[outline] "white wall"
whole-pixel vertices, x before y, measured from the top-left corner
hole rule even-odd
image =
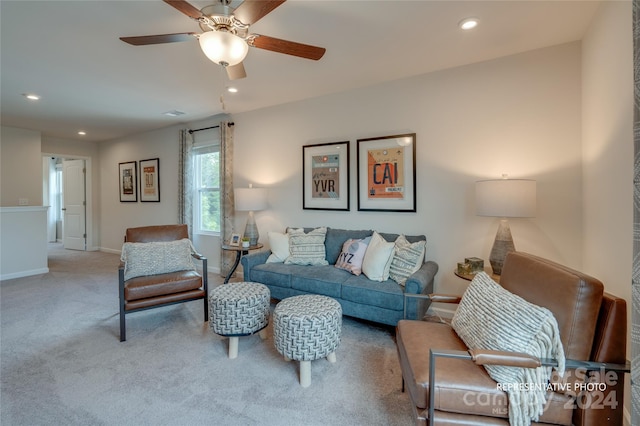
[[[0,265],[0,280],[4,280],[45,273],[49,272],[47,258],[47,207],[39,206],[20,206],[16,207],[0,207]]]
[[[633,76],[632,2],[606,2],[601,5],[583,42],[583,85],[582,89],[583,137],[583,190],[584,194],[583,213],[584,220],[583,270],[603,281],[606,290],[627,300],[628,312],[627,336],[631,336],[631,280],[633,257],[633,186],[634,172],[633,107],[634,82]],[[631,393],[627,374],[624,400],[626,424],[630,424]],[[631,355],[631,345],[627,344],[627,352]]]
[[[113,141],[101,142],[99,146],[100,162],[100,199],[101,219],[100,224],[101,250],[120,253],[126,228],[177,223],[178,215],[178,183],[179,137],[180,129],[193,129],[204,128],[216,125],[223,119],[230,119],[225,115],[218,115],[205,120],[181,124],[155,131],[121,138]],[[160,189],[160,202],[119,202],[119,163],[124,162],[145,160],[152,158],[159,158]],[[193,235],[194,246],[209,259],[209,269],[213,271],[219,270],[220,238],[211,236]]]
[[[577,268],[581,266],[582,226],[580,91],[580,43],[572,43],[472,65],[437,72],[376,86],[235,115],[235,186],[245,186],[248,182],[269,188],[270,210],[255,213],[263,243],[269,230],[281,231],[287,226],[312,226],[323,225],[353,229],[371,228],[382,231],[426,235],[428,240],[427,257],[438,262],[441,268],[436,281],[437,290],[463,292],[467,284],[452,274],[456,263],[472,255],[487,260],[498,224],[497,219],[474,216],[474,184],[477,179],[500,178],[503,172],[514,178],[529,178],[538,180],[538,213],[536,219],[512,219],[511,227],[517,249],[544,256]],[[417,213],[357,212],[356,189],[356,139],[405,133],[417,132]],[[351,212],[340,212],[302,210],[302,145],[345,140],[351,140]],[[242,228],[247,215],[238,214],[237,227]]]
[[[631,289],[633,218],[633,169],[634,165],[633,126],[633,73],[632,8],[631,1],[619,2],[604,2],[599,9],[587,35],[583,41],[583,121],[583,160],[584,198],[583,211],[584,221],[583,270],[601,279],[609,291],[631,302]]]
[[[42,206],[42,163],[40,151],[41,147],[41,137],[40,132],[4,126],[0,128],[0,206],[18,206],[20,199],[26,199],[29,206]]]

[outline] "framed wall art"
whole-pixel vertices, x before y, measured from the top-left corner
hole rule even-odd
[[[318,210],[339,210],[346,211],[350,210],[349,197],[349,141],[303,146],[303,209]]]
[[[155,159],[141,160],[140,163],[140,202],[160,202],[159,169],[159,158],[153,158]]]
[[[135,161],[119,163],[119,188],[120,202],[137,202],[137,164]]]
[[[416,212],[416,133],[405,134],[357,140],[357,171],[358,211],[375,211]]]

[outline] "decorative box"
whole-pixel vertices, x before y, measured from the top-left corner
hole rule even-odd
[[[484,260],[476,257],[471,257],[469,258],[465,258],[465,263],[469,264],[470,269],[470,273],[475,273],[480,272],[484,270]]]
[[[457,265],[457,273],[462,274],[470,274],[471,272],[471,265],[468,263],[462,263],[458,262]]]

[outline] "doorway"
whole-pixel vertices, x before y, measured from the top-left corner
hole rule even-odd
[[[92,250],[91,215],[91,159],[74,156],[53,155],[43,156],[43,197],[44,205],[50,206],[48,213],[48,241],[61,244],[65,249],[78,250]]]

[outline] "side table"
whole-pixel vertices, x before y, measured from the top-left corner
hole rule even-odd
[[[460,273],[456,270],[454,270],[454,274],[460,278],[461,278],[468,281],[472,281],[475,276],[475,273],[463,274],[465,273]],[[491,267],[485,267],[484,270],[495,282],[499,283],[500,281],[500,275],[495,275],[492,270]]]
[[[246,254],[251,250],[259,249],[263,247],[263,244],[259,243],[252,246],[247,247],[237,246],[233,246],[226,244],[222,244],[221,248],[226,251],[236,251],[236,258],[232,267],[225,279],[223,283],[227,284],[234,273],[239,264],[241,257]]]

